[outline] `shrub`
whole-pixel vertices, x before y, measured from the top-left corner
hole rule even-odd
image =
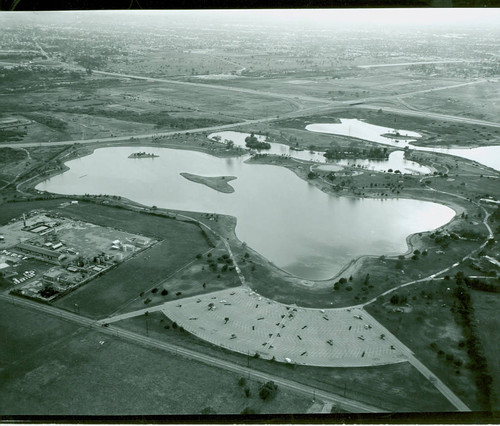
[[[268,400],[272,399],[276,395],[278,387],[277,386],[273,381],[268,381],[260,388],[259,393],[259,397],[263,400]]]
[[[165,296],[168,295],[168,290],[164,289],[163,289],[161,293],[161,295]]]

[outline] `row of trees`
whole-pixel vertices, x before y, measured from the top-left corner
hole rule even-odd
[[[465,346],[470,359],[468,367],[475,372],[475,379],[480,401],[488,410],[491,409],[491,390],[492,378],[488,371],[487,361],[484,355],[482,345],[477,335],[474,316],[474,310],[470,293],[465,280],[465,275],[460,270],[455,276],[456,286],[451,293],[454,298],[453,304],[451,308],[463,330],[465,338]]]
[[[369,149],[363,148],[351,148],[347,151],[343,148],[330,147],[330,148],[326,150],[324,156],[328,159],[334,160],[351,158],[362,159],[387,159],[389,154],[388,153],[388,148],[373,147]]]

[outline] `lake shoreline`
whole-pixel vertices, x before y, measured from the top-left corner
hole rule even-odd
[[[270,262],[274,267],[280,270],[285,274],[291,277],[295,277],[300,282],[309,287],[324,287],[318,284],[324,283],[326,285],[340,276],[342,272],[345,272],[345,267],[342,267],[339,271],[330,277],[322,279],[309,279],[294,275],[291,273],[283,269],[278,267],[272,262]],[[176,149],[181,148],[187,150],[205,152],[209,150],[203,149],[196,149],[201,147],[185,144],[184,143],[179,146],[173,146],[174,144],[168,144],[155,145],[160,148]],[[256,162],[264,164],[269,162],[274,165],[281,165],[277,158],[272,156],[267,157],[263,157],[256,161],[253,159],[248,159],[245,161],[249,163]],[[316,163],[310,163],[310,162],[295,160],[290,160],[297,166],[309,169],[308,168]],[[355,196],[352,194],[338,193],[322,190],[330,195],[341,196],[351,198],[363,198],[363,197]],[[399,196],[390,198],[405,198],[415,200],[422,200],[422,197]],[[440,200],[425,197],[426,201],[437,202],[440,204],[448,205]],[[95,148],[91,150],[87,149],[81,154],[86,155],[101,147],[92,147]],[[310,182],[304,175],[304,173],[295,173],[303,180]],[[369,198],[380,199],[381,197],[368,195],[364,197],[365,198]],[[225,149],[223,157],[229,157]],[[121,144],[121,146],[130,146],[129,144]],[[369,256],[372,255],[363,255],[356,258]],[[44,176],[42,180],[46,180],[48,177]],[[61,174],[60,170],[54,174]],[[352,271],[351,267],[348,271]],[[290,169],[292,167],[286,167]],[[354,263],[360,263],[358,261]],[[131,146],[136,146],[135,144]]]

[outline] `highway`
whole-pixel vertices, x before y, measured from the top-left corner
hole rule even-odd
[[[387,411],[370,405],[334,394],[291,380],[245,367],[235,363],[217,358],[169,343],[160,341],[113,326],[104,327],[98,322],[73,313],[27,299],[14,297],[6,294],[0,294],[0,299],[25,308],[37,310],[83,326],[108,335],[114,336],[149,347],[162,350],[229,371],[261,381],[273,381],[280,387],[300,393],[307,397],[320,399],[326,402],[335,404],[342,410],[355,413],[382,413]]]
[[[462,123],[467,124],[478,125],[496,128],[500,128],[500,123],[493,122],[482,120],[465,117],[454,116],[438,113],[427,111],[405,110],[389,107],[384,106],[382,107],[370,105],[357,105],[357,108],[367,109],[393,113],[400,115],[419,117],[447,121]],[[398,95],[398,97],[404,97],[408,95]]]
[[[221,91],[229,91],[249,94],[261,96],[273,97],[288,100],[298,100],[314,102],[319,102],[329,104],[330,100],[314,97],[295,94],[280,93],[243,88],[231,86],[226,86],[220,85],[190,82],[168,79],[157,78],[118,73],[93,70],[93,73],[103,75],[115,77],[130,78],[135,80],[139,80],[156,82],[196,87],[207,89],[213,89]]]

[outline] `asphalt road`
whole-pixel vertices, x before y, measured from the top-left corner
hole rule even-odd
[[[496,128],[500,128],[500,123],[498,123],[482,120],[465,117],[454,116],[427,111],[405,110],[396,108],[388,107],[383,107],[371,105],[357,105],[358,109],[359,108],[374,110],[381,110],[384,112],[389,112],[397,114],[402,115],[426,118],[433,119],[437,119],[445,121],[459,122],[460,123],[478,125],[492,127]],[[399,95],[395,97],[403,97],[406,95]]]

